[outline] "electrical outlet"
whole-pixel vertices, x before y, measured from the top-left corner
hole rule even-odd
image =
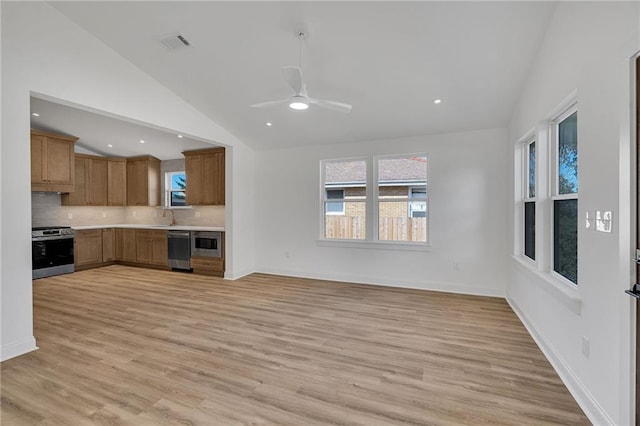
[[[136,217],[136,211],[133,211],[132,214],[133,217]]]
[[[195,211],[195,217],[199,218],[201,215],[200,211]]]
[[[583,335],[581,346],[582,354],[588,359],[590,355],[590,342],[588,338],[584,336]]]
[[[285,258],[289,259],[290,257],[290,253],[289,251],[285,251],[284,256]]]
[[[454,262],[453,265],[453,269],[457,271],[458,271],[462,268],[460,268],[460,263],[456,262]]]
[[[73,218],[73,214],[72,213],[68,213],[67,215],[67,219],[71,219]]]
[[[102,211],[104,212],[102,212],[102,217],[105,218],[107,217],[107,212]]]

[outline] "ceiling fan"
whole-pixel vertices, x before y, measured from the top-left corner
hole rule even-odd
[[[303,110],[308,109],[310,105],[316,105],[320,107],[344,113],[349,113],[352,107],[351,105],[337,101],[317,99],[309,97],[302,75],[301,67],[302,63],[302,44],[305,37],[305,32],[298,32],[297,35],[300,41],[300,50],[298,66],[286,66],[282,68],[283,77],[286,83],[293,89],[294,93],[290,98],[263,102],[251,105],[251,107],[260,108],[265,108],[284,104],[288,104],[291,109],[298,110]]]

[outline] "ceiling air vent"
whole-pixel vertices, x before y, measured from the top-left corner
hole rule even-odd
[[[172,34],[170,35],[161,37],[159,40],[169,51],[174,51],[184,49],[191,46],[191,43],[181,34]]]

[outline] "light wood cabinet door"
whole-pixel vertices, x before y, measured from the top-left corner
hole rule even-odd
[[[107,177],[108,181],[107,186],[108,196],[107,205],[112,206],[125,206],[127,203],[127,186],[126,175],[127,169],[126,164],[126,160],[122,159],[108,159],[108,166]]]
[[[88,159],[78,156],[76,156],[74,160],[75,174],[75,180],[74,191],[66,194],[62,194],[62,205],[67,206],[82,206],[87,205],[88,201],[86,197],[87,191],[88,167],[89,169]]]
[[[150,264],[152,263],[153,255],[153,230],[146,230],[136,229],[136,263]]]
[[[102,262],[111,262],[116,260],[116,254],[115,234],[115,230],[111,228],[102,229]]]
[[[188,205],[225,205],[225,153],[224,148],[211,149],[182,152],[185,156],[185,170],[187,182],[186,197],[186,201]]]
[[[156,206],[160,205],[160,161],[156,158],[148,156],[149,157],[139,158],[127,159],[127,205],[132,206]]]
[[[108,161],[104,158],[85,155],[83,154],[76,154],[74,159],[75,179],[74,191],[66,194],[62,194],[62,205],[69,206],[107,206],[107,167]]]
[[[202,177],[204,173],[204,163],[202,155],[190,155],[185,157],[185,172],[187,184],[186,191],[186,205],[199,205],[203,204],[203,181]]]
[[[136,229],[117,228],[115,231],[116,233],[116,260],[126,262],[136,262]]]
[[[143,205],[147,205],[147,199],[146,192],[147,184],[146,163],[141,160],[136,161],[127,161],[127,205],[132,206]]]
[[[70,137],[32,130],[31,133],[31,175],[32,191],[69,192],[74,190],[75,173],[74,162],[74,144],[77,138]]]
[[[224,151],[203,155],[203,187],[205,190],[203,194],[202,201],[203,205],[225,205],[225,158]]]
[[[168,266],[168,246],[167,231],[161,230],[154,230],[152,238],[152,248],[151,263],[155,265]]]
[[[31,136],[31,180],[32,184],[46,184],[46,162],[44,161],[46,145],[46,138],[47,137],[33,134]]]
[[[94,158],[89,160],[89,167],[88,174],[89,176],[87,188],[87,195],[88,205],[97,206],[107,206],[108,189],[107,185],[108,171],[108,161],[105,159],[98,159]]]
[[[46,151],[46,171],[48,183],[56,185],[73,185],[73,179],[74,175],[72,167],[74,155],[74,144],[64,140],[52,138],[47,138]]]
[[[74,235],[74,254],[75,266],[79,267],[93,264],[102,263],[103,256],[102,229],[97,229],[95,230],[84,230],[76,231]]]

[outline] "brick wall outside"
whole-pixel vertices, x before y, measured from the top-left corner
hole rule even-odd
[[[406,186],[389,186],[379,188],[379,195],[382,197],[395,197],[402,198],[402,201],[386,201],[380,203],[379,217],[407,217],[409,212],[408,209],[408,190]],[[345,216],[356,217],[365,217],[365,202],[351,202],[345,201]],[[354,188],[345,188],[345,199],[364,199],[365,193],[365,188],[360,187]]]

